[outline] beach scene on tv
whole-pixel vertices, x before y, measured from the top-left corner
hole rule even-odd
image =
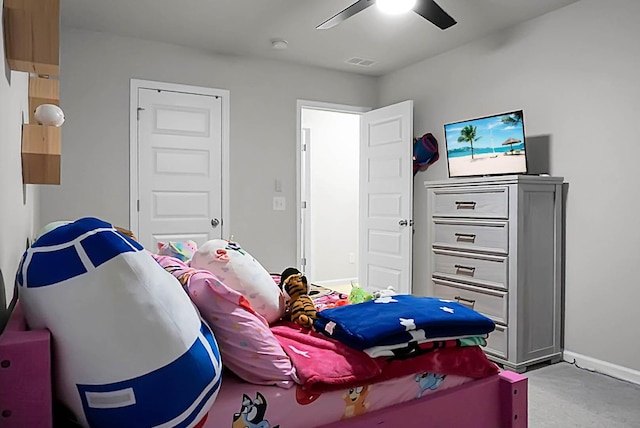
[[[445,125],[445,135],[449,172],[449,177],[475,176],[516,173],[527,173],[526,163],[523,113],[522,110],[454,123]]]

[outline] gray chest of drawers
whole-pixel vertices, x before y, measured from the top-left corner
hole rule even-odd
[[[558,177],[518,176],[503,176],[484,178],[458,179],[424,182],[429,197],[427,202],[428,276],[427,295],[459,301],[470,306],[494,320],[497,328],[489,337],[485,351],[491,359],[514,371],[523,372],[529,365],[545,361],[558,362],[562,356],[562,243],[563,179]]]

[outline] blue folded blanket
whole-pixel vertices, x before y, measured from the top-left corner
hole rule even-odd
[[[495,327],[494,322],[483,315],[457,302],[430,297],[417,297],[409,295],[399,295],[391,297],[384,297],[358,304],[344,306],[324,310],[318,313],[318,318],[314,324],[316,330],[353,348],[361,350],[375,346],[403,343],[423,338],[438,338],[481,335],[490,333]]]

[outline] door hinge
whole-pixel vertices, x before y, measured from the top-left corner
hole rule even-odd
[[[140,210],[140,201],[138,198],[137,203],[137,212],[141,211]]]
[[[140,112],[145,110],[144,108],[140,107],[138,107],[137,110],[137,120],[141,119],[140,118]]]
[[[307,144],[303,144],[302,146],[302,150],[304,153],[307,149]]]
[[[301,266],[306,266],[307,262],[305,257],[301,258]]]
[[[307,208],[307,203],[308,202],[304,201],[302,203],[302,208],[305,209]]]

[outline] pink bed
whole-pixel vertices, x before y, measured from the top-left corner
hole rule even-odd
[[[358,428],[381,426],[410,428],[441,427],[471,427],[478,428],[527,427],[527,378],[512,372],[505,371],[478,381],[449,375],[434,390],[426,389],[423,394],[415,377],[410,376],[374,384],[367,388],[352,392],[352,398],[365,398],[352,407],[347,404],[345,391],[327,392],[318,397],[305,396],[296,388],[288,389],[253,385],[227,376],[217,399],[204,424],[206,428],[232,427],[271,428],[319,427]],[[50,336],[48,331],[27,331],[19,307],[13,314],[10,324],[0,338],[0,421],[3,428],[24,427],[52,427],[50,355]],[[258,392],[263,397],[266,405],[261,423],[252,426],[242,423],[243,400],[248,410],[259,399]],[[342,419],[348,413],[351,417]]]
[[[227,377],[213,407],[209,413],[204,428],[233,427],[265,428],[284,427],[368,427],[384,425],[391,427],[492,427],[526,427],[526,379],[514,373],[504,371],[499,375],[479,380],[450,375],[439,384],[430,383],[433,389],[420,387],[415,375],[395,379],[344,391],[333,391],[310,397],[302,392],[301,388],[284,389],[249,384],[233,377]],[[460,411],[460,403],[464,403],[464,412]],[[252,420],[247,415],[257,415]]]

